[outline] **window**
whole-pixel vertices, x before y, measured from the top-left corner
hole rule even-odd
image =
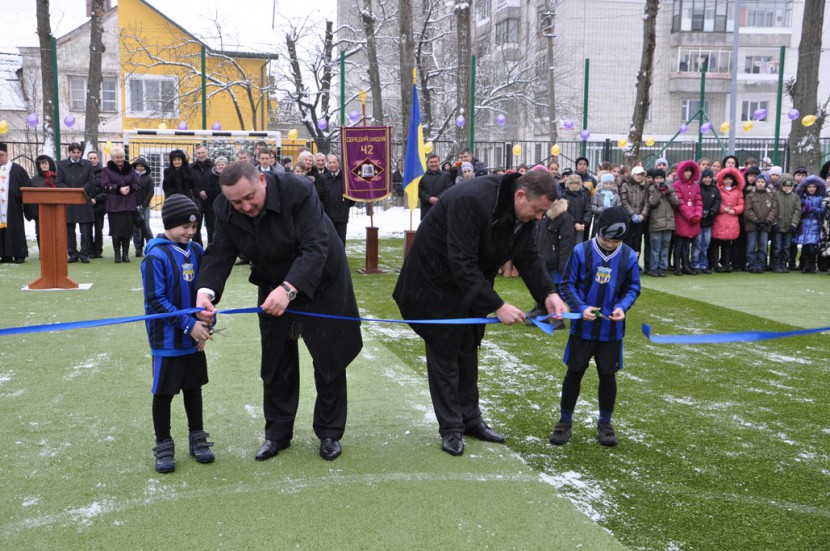
[[[547,78],[548,66],[547,59],[547,55],[544,53],[538,56],[535,65],[535,70],[537,74],[542,78]]]
[[[707,73],[729,73],[731,69],[731,50],[710,50],[695,48],[682,48],[678,50],[677,67],[677,72],[687,72],[698,73],[702,71],[704,64],[707,68]]]
[[[87,98],[87,77],[77,76],[69,76],[70,110],[75,111],[85,111]],[[117,79],[103,76],[101,87],[101,101],[100,108],[102,112],[117,112]]]
[[[742,101],[742,108],[741,121],[750,121],[754,120],[754,113],[759,109],[768,110],[769,101]],[[758,121],[767,121],[767,116]]]
[[[741,26],[763,28],[784,27],[791,27],[792,5],[793,1],[762,1],[764,0],[743,5],[741,12]]]
[[[496,40],[497,44],[512,43],[518,43],[518,19],[514,18],[509,18],[497,23],[495,27]]]
[[[156,75],[144,75],[137,77],[129,77],[127,91],[128,114],[135,116],[174,117],[178,116],[176,92],[178,84],[176,78]]]
[[[744,72],[752,74],[778,74],[778,61],[771,56],[759,56],[746,56],[745,61]]]
[[[675,0],[673,4],[672,21],[672,32],[684,31],[701,32],[726,32],[732,30],[734,17],[734,0]]]
[[[476,11],[477,15],[477,20],[483,20],[489,18],[491,14],[491,0],[479,0]]]
[[[692,117],[697,115],[700,108],[700,104],[699,100],[683,100],[682,105],[682,109],[681,122],[686,123]],[[710,102],[706,100],[703,108],[705,113],[709,114]]]

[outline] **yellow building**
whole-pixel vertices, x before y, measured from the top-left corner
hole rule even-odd
[[[216,49],[194,36],[144,0],[119,0],[118,9],[120,36],[122,115],[123,129],[156,128],[162,123],[174,130],[183,122],[191,129],[215,129],[216,122],[223,130],[268,130],[272,114],[276,112],[275,103],[271,98],[267,64],[278,55]]]

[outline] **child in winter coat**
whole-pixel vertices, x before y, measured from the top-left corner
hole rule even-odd
[[[780,189],[775,193],[778,205],[778,214],[776,222],[773,228],[772,238],[773,242],[771,259],[770,263],[773,273],[784,273],[789,272],[789,262],[790,246],[799,224],[801,216],[801,206],[799,196],[793,192],[795,182],[794,177],[784,173],[780,181]]]
[[[711,169],[707,168],[701,171],[700,189],[702,204],[702,214],[700,224],[700,232],[693,240],[690,266],[693,271],[706,274],[711,274],[715,261],[709,257],[710,245],[715,216],[720,209],[721,202],[720,193],[714,182],[714,174]]]
[[[668,268],[668,262],[669,250],[672,234],[675,228],[675,209],[679,206],[680,202],[673,188],[665,183],[665,172],[660,169],[651,169],[647,172],[654,182],[650,185],[648,198],[649,210],[649,227],[651,247],[651,258],[649,265],[648,275],[664,277]]]
[[[691,242],[700,232],[700,223],[702,216],[702,200],[700,188],[698,182],[700,178],[700,169],[696,162],[689,160],[678,164],[677,177],[672,186],[679,200],[679,205],[676,211],[675,221],[674,274],[678,275],[687,274],[696,276],[699,272],[692,269],[690,265]]]
[[[648,241],[648,185],[646,179],[646,170],[640,166],[635,166],[631,171],[631,175],[623,185],[620,195],[621,205],[628,213],[630,217],[629,229],[624,241],[640,258],[644,235]],[[646,255],[644,264],[647,272],[649,260]]]
[[[568,211],[573,219],[577,243],[584,241],[589,227],[591,223],[591,199],[589,190],[585,187],[580,176],[576,174],[571,174],[567,178],[563,195],[568,201]]]
[[[540,220],[536,224],[536,240],[537,248],[553,281],[558,285],[561,281],[564,270],[571,253],[576,244],[576,234],[573,219],[568,210],[568,201],[564,198],[559,198],[553,203]],[[554,323],[554,329],[563,329],[565,325],[563,320],[559,320]],[[542,315],[541,310],[537,315]]]
[[[745,208],[744,213],[746,237],[746,268],[749,273],[763,273],[765,268],[769,233],[776,222],[778,217],[778,209],[777,198],[774,192],[769,192],[766,188],[766,180],[758,177],[754,190],[747,194],[745,201]]]
[[[801,224],[795,240],[797,244],[802,246],[802,256],[801,271],[805,273],[817,273],[817,256],[821,233],[821,227],[826,208],[824,201],[826,192],[825,183],[818,176],[810,176],[801,182],[797,192],[801,199]]]
[[[715,242],[715,249],[720,248],[720,264],[714,268],[716,272],[732,272],[731,255],[731,242],[738,238],[740,231],[739,217],[744,211],[744,199],[743,195],[744,179],[738,170],[733,168],[726,168],[717,173],[717,185],[721,198],[720,212],[716,215],[712,230],[712,237]]]
[[[599,188],[594,194],[591,199],[591,207],[593,218],[593,222],[591,236],[596,235],[596,222],[604,209],[621,205],[614,174],[607,172],[600,176],[600,184]]]

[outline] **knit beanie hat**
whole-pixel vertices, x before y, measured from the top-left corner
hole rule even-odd
[[[165,198],[162,208],[162,217],[165,231],[182,225],[196,222],[199,214],[199,209],[193,201],[184,195],[179,194],[175,194]]]
[[[809,175],[809,173],[805,166],[799,166],[793,171],[793,175],[797,174],[802,173],[805,175]]]
[[[468,162],[464,162],[461,167],[462,171],[468,170],[473,171],[474,169],[472,164]]]
[[[714,178],[714,173],[712,169],[708,168],[705,168],[701,173],[701,179],[706,177],[713,178]]]
[[[768,171],[770,175],[776,175],[774,174],[780,175],[783,173],[782,168],[779,166],[773,166]]]
[[[669,167],[669,163],[667,159],[665,158],[658,158],[655,162],[655,166],[659,165],[660,164],[664,164]]]
[[[755,166],[754,166],[747,168],[744,174],[746,176],[752,175],[753,174],[758,175],[762,174],[759,168]]]
[[[598,231],[598,235],[606,239],[613,240],[622,240],[627,232],[628,227],[627,223],[629,218],[627,211],[621,207],[610,207],[603,210],[598,219],[597,223]]]
[[[609,173],[607,173],[602,175],[600,179],[600,183],[604,184],[607,183],[615,183],[615,179],[613,174]]]

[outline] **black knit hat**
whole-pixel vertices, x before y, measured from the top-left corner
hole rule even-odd
[[[752,166],[745,170],[744,176],[748,176],[753,174],[757,175],[761,175],[761,170],[756,166]]]
[[[598,235],[606,239],[613,240],[622,240],[627,232],[628,228],[628,215],[626,210],[621,207],[610,207],[603,210],[599,216],[597,221]]]
[[[165,198],[162,208],[162,217],[165,230],[171,229],[186,224],[198,222],[199,209],[195,203],[189,198],[180,194],[175,194]]]

